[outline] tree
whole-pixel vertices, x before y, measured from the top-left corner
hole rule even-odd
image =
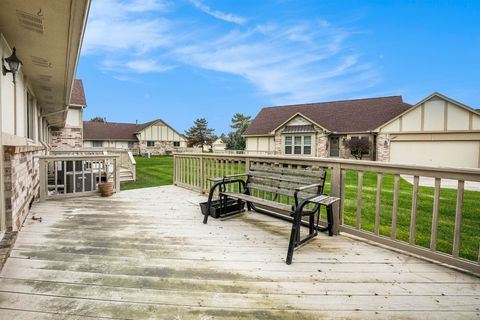
[[[236,130],[229,133],[226,142],[226,149],[231,150],[244,150],[246,145],[245,138],[242,136],[248,127],[251,122],[251,116],[246,116],[240,113],[235,113],[231,119],[232,123],[230,127]]]
[[[211,145],[217,138],[214,133],[214,129],[208,128],[208,121],[204,118],[199,118],[194,121],[194,126],[190,127],[189,129],[185,131],[185,134],[187,141],[188,146],[192,147],[193,146],[199,146],[203,149],[203,145]]]
[[[343,143],[345,144],[345,147],[349,149],[351,154],[358,160],[362,160],[364,154],[369,154],[370,150],[370,142],[368,137],[363,137],[359,138],[357,137],[353,137]]]
[[[101,118],[103,117],[95,116],[97,117],[92,117],[90,120],[90,121],[95,122],[99,122],[106,123],[106,118]]]

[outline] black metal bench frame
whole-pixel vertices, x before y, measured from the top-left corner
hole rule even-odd
[[[286,263],[291,265],[295,248],[317,236],[319,231],[322,232],[328,231],[329,236],[333,236],[333,221],[332,204],[339,200],[338,198],[329,197],[323,193],[323,189],[326,176],[326,172],[324,172],[322,182],[313,184],[305,185],[295,188],[294,197],[294,203],[289,213],[291,217],[292,227],[290,239],[287,254]],[[249,186],[252,176],[249,172],[241,174],[229,175],[222,178],[209,179],[214,182],[209,192],[208,205],[212,202],[215,191],[218,189],[221,203],[227,203],[229,198],[246,202],[248,211],[253,210],[260,213],[268,214],[277,211],[275,207],[276,202],[251,196]],[[327,227],[319,227],[320,209],[322,205],[326,206],[327,216]],[[303,201],[299,201],[299,193],[314,188],[318,189],[312,197],[303,198]],[[302,224],[307,224],[309,231],[308,235],[302,238],[300,236],[300,229]],[[238,184],[238,193],[230,193],[226,191],[229,184]],[[304,210],[308,204],[315,204],[311,210]],[[205,225],[208,221],[208,214],[205,214],[203,222]],[[305,216],[309,216],[308,223],[301,219]],[[243,176],[247,176],[247,181],[239,178]],[[268,210],[258,207],[256,204],[266,207]],[[228,214],[231,215],[239,213],[241,211]],[[315,220],[315,213],[318,213],[316,221]],[[328,201],[321,201],[327,199]]]

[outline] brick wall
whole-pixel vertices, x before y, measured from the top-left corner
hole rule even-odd
[[[83,148],[83,129],[79,127],[67,127],[51,131],[51,142],[52,150],[78,149]]]
[[[29,212],[31,202],[39,196],[39,161],[34,157],[47,154],[43,147],[23,146],[4,146],[4,172],[6,219],[7,228],[12,228],[13,232],[19,230],[22,224]]]

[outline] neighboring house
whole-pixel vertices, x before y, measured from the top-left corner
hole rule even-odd
[[[169,154],[183,148],[186,148],[186,140],[183,136],[161,119],[157,119],[147,123],[142,124],[101,122],[87,121],[83,121],[83,130],[84,134],[83,143],[84,148],[113,148],[128,149],[132,151],[136,154],[148,151],[152,154],[157,155]]]
[[[65,126],[62,128],[52,128],[50,136],[52,137],[49,143],[51,146],[52,150],[79,149],[83,148],[83,109],[87,106],[83,84],[81,80],[75,80],[73,87],[69,105],[67,111]]]
[[[4,59],[11,56],[14,46],[17,56],[23,63],[14,83],[12,73],[0,74],[0,107],[1,111],[0,132],[0,239],[7,230],[19,230],[29,211],[30,205],[39,194],[39,162],[37,156],[44,155],[48,152],[51,131],[64,128],[69,121],[67,111],[71,101],[71,94],[90,2],[86,0],[66,1],[55,1],[39,0],[34,2],[27,0],[3,0],[0,4],[0,56]],[[10,68],[6,61],[2,60],[3,66]]]
[[[219,138],[213,142],[212,147],[213,152],[217,152],[224,151],[226,148],[226,143],[220,138]]]
[[[480,112],[463,104],[438,93],[434,93],[413,106],[403,102],[400,96],[307,104],[266,108],[262,109],[245,133],[247,152],[269,151],[284,155],[351,158],[350,153],[343,142],[347,139],[368,139],[371,145],[371,152],[362,159],[425,165],[464,167],[480,167]]]
[[[272,152],[276,154],[289,155],[350,158],[350,151],[344,147],[345,139],[368,139],[371,146],[371,152],[362,158],[367,159],[375,159],[376,135],[373,131],[383,124],[409,109],[411,105],[404,103],[401,96],[339,101],[283,106],[263,108],[247,129],[244,135],[246,139],[246,152]]]
[[[416,104],[412,108],[392,119],[375,130],[378,134],[377,142],[378,160],[412,164],[463,167],[480,167],[480,112],[461,103],[438,93],[434,93]]]

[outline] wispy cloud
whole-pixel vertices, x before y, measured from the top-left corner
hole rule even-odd
[[[248,80],[258,88],[261,93],[272,97],[272,101],[281,103],[288,102],[310,101],[334,96],[346,92],[351,92],[371,86],[376,82],[376,75],[369,64],[359,61],[358,55],[345,47],[345,41],[355,33],[345,30],[332,28],[323,23],[304,23],[285,26],[280,26],[272,24],[259,26],[242,32],[234,31],[213,41],[205,43],[198,43],[178,48],[174,52],[177,58],[184,63],[206,69],[238,75]]]
[[[222,11],[215,10],[211,8],[205,4],[200,0],[190,0],[190,1],[195,7],[199,9],[205,13],[214,17],[221,20],[237,24],[242,25],[246,23],[247,19],[244,18],[233,14],[221,12]]]

